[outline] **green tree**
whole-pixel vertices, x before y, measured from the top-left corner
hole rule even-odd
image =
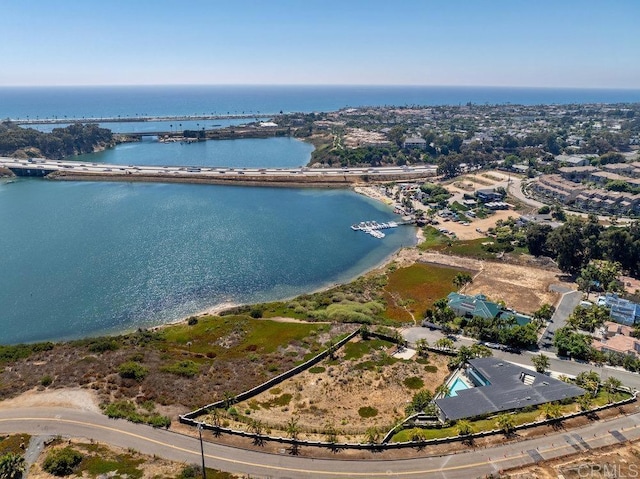
[[[387,134],[388,139],[398,147],[402,147],[405,136],[406,128],[400,125],[395,125],[397,126],[392,127]]]
[[[557,330],[554,337],[554,345],[558,350],[558,354],[562,356],[568,356],[577,359],[588,360],[592,353],[591,337],[586,335],[575,332],[571,327],[567,326]]]
[[[590,392],[594,396],[596,395],[599,387],[600,380],[600,376],[594,371],[585,371],[578,374],[575,380],[575,384]]]
[[[473,429],[471,423],[467,420],[462,419],[464,420],[459,420],[456,424],[456,428],[459,436],[467,436],[473,433]]]
[[[535,368],[538,373],[545,373],[550,366],[550,362],[549,358],[545,355],[541,353],[541,354],[532,357],[531,360]]]
[[[461,273],[457,273],[453,280],[453,283],[456,288],[459,289],[467,284],[471,283],[473,281],[473,277],[468,273],[464,273],[460,272]]]
[[[596,328],[602,326],[604,322],[609,319],[609,312],[607,308],[600,306],[596,306],[596,305],[585,307],[578,305],[574,310],[567,320],[567,324],[573,328],[580,329],[585,331],[594,332]]]
[[[450,391],[448,387],[444,384],[440,384],[435,390],[435,392],[436,396],[445,397],[449,395]]]
[[[429,345],[426,339],[422,338],[416,341],[416,350],[418,355],[423,358],[428,356],[429,351],[428,346],[429,348]]]
[[[512,414],[503,413],[496,417],[496,425],[506,436],[510,436],[513,432],[515,428],[515,423]]]
[[[560,405],[556,402],[552,402],[543,404],[541,409],[543,414],[546,419],[559,419],[562,415],[562,411]]]
[[[446,350],[450,350],[454,348],[454,342],[450,339],[445,337],[437,340],[434,344],[434,345],[437,349]]]
[[[614,377],[609,377],[604,381],[603,386],[607,394],[607,398],[608,402],[612,402],[612,398],[618,388],[622,387],[622,382],[618,379]]]
[[[542,320],[549,321],[552,317],[555,311],[555,307],[547,303],[545,303],[537,310],[533,314],[533,318],[537,320]]]
[[[380,439],[380,431],[375,427],[370,427],[366,430],[365,437],[365,442],[368,444],[373,445],[379,443]]]
[[[20,479],[25,469],[25,460],[23,456],[10,452],[0,456],[0,479]]]
[[[590,410],[593,404],[593,396],[589,393],[587,391],[587,393],[577,398],[577,402],[581,410],[582,411],[586,411]]]
[[[525,233],[526,242],[529,253],[535,256],[549,255],[549,251],[547,247],[547,239],[552,230],[551,226],[537,223],[532,223],[527,226]]]
[[[408,416],[416,413],[423,412],[430,412],[431,407],[431,403],[433,399],[433,394],[428,390],[424,389],[415,393],[410,404],[405,408],[405,412]]]

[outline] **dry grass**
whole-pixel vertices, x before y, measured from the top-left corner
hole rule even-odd
[[[316,373],[307,371],[281,384],[274,390],[268,391],[236,406],[237,411],[248,418],[261,421],[276,435],[286,435],[285,424],[293,417],[298,418],[298,424],[305,433],[317,431],[322,439],[322,433],[329,425],[341,432],[342,440],[353,440],[364,434],[370,426],[386,429],[405,416],[405,408],[416,391],[405,385],[405,379],[418,377],[423,380],[426,388],[432,391],[442,382],[448,373],[447,358],[432,354],[428,365],[437,367],[437,372],[425,372],[425,365],[412,360],[395,360],[387,355],[392,351],[390,344],[377,341],[357,341],[342,349],[335,360],[327,360],[320,365],[325,369]],[[372,417],[363,417],[359,411],[363,406],[377,410],[377,414]]]

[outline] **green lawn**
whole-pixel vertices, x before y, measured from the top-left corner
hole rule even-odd
[[[393,345],[391,342],[375,338],[374,339],[364,340],[356,342],[350,342],[345,345],[343,349],[344,351],[344,360],[354,360],[362,358],[365,355],[379,349],[387,349]]]
[[[432,439],[459,436],[456,426],[453,426],[438,428],[427,428],[421,429],[421,433],[424,435],[425,439]],[[542,409],[543,405],[540,406],[530,411],[521,411],[513,414],[514,425],[518,426],[541,419],[543,414]],[[474,433],[497,429],[495,416],[494,418],[476,420],[471,422],[471,426]],[[413,432],[412,429],[405,429],[395,434],[390,442],[405,442],[410,441]],[[606,392],[601,389],[594,400],[592,408],[604,405],[608,403],[608,396]],[[560,406],[563,416],[578,411],[577,403],[574,402]],[[611,397],[613,403],[631,397],[629,393],[621,393],[617,392]]]

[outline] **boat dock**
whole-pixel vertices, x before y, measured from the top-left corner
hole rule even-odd
[[[395,228],[401,225],[409,224],[413,224],[414,222],[412,219],[407,221],[398,222],[394,221],[390,221],[381,223],[374,221],[367,221],[352,225],[351,229],[355,231],[362,231],[376,238],[381,239],[385,237],[385,233],[380,230],[391,228]]]

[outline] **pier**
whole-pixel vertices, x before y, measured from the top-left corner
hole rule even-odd
[[[390,221],[381,223],[374,221],[367,221],[352,225],[351,229],[355,231],[362,231],[376,238],[381,239],[385,237],[385,233],[380,230],[395,228],[402,225],[413,224],[416,222],[413,220],[407,220],[398,222],[394,221]]]

